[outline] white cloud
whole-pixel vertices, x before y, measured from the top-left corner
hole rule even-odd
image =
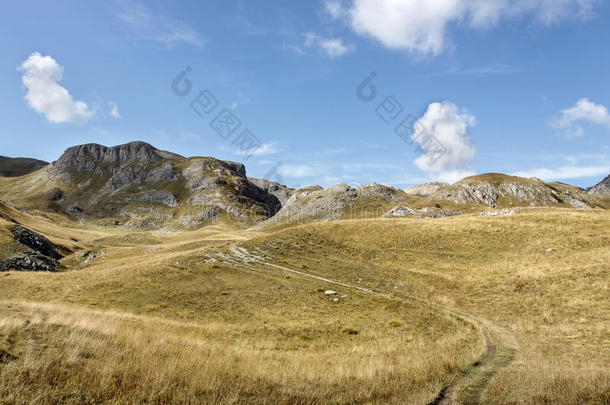
[[[476,152],[467,135],[468,127],[475,125],[475,118],[467,110],[458,108],[455,104],[446,102],[430,104],[426,112],[414,125],[413,140],[419,145],[423,152],[414,162],[417,167],[426,172],[434,180],[453,182],[467,176],[475,174],[471,166]]]
[[[544,24],[551,24],[566,18],[580,17],[582,18],[592,16],[594,6],[600,0],[352,0],[346,5],[336,0],[327,0],[325,4],[325,11],[334,18],[345,18],[353,30],[359,34],[371,37],[379,41],[386,47],[394,49],[403,49],[424,54],[437,54],[447,47],[447,33],[453,25],[464,25],[470,28],[483,29],[495,26],[503,19],[531,16],[537,21]]]
[[[289,178],[303,178],[312,176],[317,173],[315,169],[311,166],[306,164],[300,165],[285,165],[279,166],[278,171],[281,176]]]
[[[581,123],[589,123],[608,126],[610,129],[610,114],[605,106],[590,101],[586,98],[582,98],[572,107],[561,111],[559,115],[551,123],[554,128],[570,136],[580,136],[584,135],[584,130]]]
[[[574,179],[587,177],[602,176],[606,176],[610,171],[610,164],[594,166],[563,166],[556,168],[548,169],[550,168],[538,168],[512,173],[512,175],[526,178],[535,177],[545,181],[554,180]]]
[[[43,56],[35,51],[21,65],[18,69],[23,72],[22,81],[27,90],[25,98],[29,106],[46,117],[48,121],[55,123],[84,123],[94,116],[94,112],[84,101],[75,101],[66,89],[59,84],[63,74],[63,68],[50,56]]]
[[[264,143],[258,148],[251,153],[248,153],[249,155],[254,156],[258,156],[269,155],[274,154],[279,152],[274,142],[269,142],[271,143]]]
[[[130,28],[138,39],[160,42],[167,46],[172,47],[181,42],[201,48],[206,43],[203,35],[187,23],[171,16],[163,10],[152,10],[144,3],[121,1],[120,3],[121,7],[117,14],[118,18]]]
[[[329,57],[333,58],[342,56],[348,52],[349,52],[350,48],[344,44],[342,39],[333,38],[335,39],[322,39],[320,42],[320,46],[326,53]]]
[[[459,19],[463,12],[463,5],[461,0],[355,0],[349,12],[350,25],[357,33],[373,37],[389,48],[400,49],[437,54],[443,49],[448,22]]]
[[[383,163],[365,163],[360,162],[356,163],[344,163],[340,165],[341,169],[348,172],[367,171],[367,172],[374,171],[395,171],[404,169],[402,166],[393,164]]]
[[[244,151],[237,148],[230,147],[222,145],[221,150],[232,153],[237,155],[248,156],[259,156],[270,155],[275,154],[279,152],[276,142],[270,142],[268,143],[264,143],[255,150],[246,150]]]
[[[345,8],[342,2],[338,0],[328,0],[324,2],[324,6],[325,12],[329,14],[331,17],[336,19],[342,16],[345,12]]]
[[[344,43],[343,39],[339,38],[325,38],[311,32],[303,34],[305,38],[303,46],[305,48],[318,48],[325,52],[329,57],[334,58],[342,56],[351,51],[353,47]],[[304,53],[303,49],[297,47],[301,52],[297,53]]]
[[[118,106],[116,102],[109,102],[107,103],[109,110],[109,112],[110,116],[116,119],[121,119],[122,117]]]

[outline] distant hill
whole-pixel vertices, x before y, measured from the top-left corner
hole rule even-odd
[[[606,178],[596,185],[588,189],[588,193],[593,194],[608,196],[610,196],[610,175],[606,177]]]
[[[346,184],[338,184],[324,189],[319,186],[312,186],[296,190],[275,216],[264,222],[261,226],[294,224],[305,223],[317,220],[354,219],[379,218],[395,206],[399,204],[410,204],[416,201],[419,197],[409,196],[401,190],[374,183],[353,187]]]
[[[44,161],[28,158],[13,158],[2,156],[0,156],[0,176],[7,177],[17,177],[26,175],[47,166],[49,163]]]
[[[431,182],[427,183],[424,183],[411,186],[403,190],[405,193],[410,194],[423,196],[427,196],[435,192],[444,187],[449,186],[449,183],[439,182]]]
[[[488,173],[463,179],[451,185],[441,188],[429,196],[429,202],[440,201],[450,201],[457,204],[466,204],[483,205],[495,208],[500,207],[554,206],[587,209],[607,206],[607,200],[601,200],[579,188],[560,183],[547,183],[535,178],[524,178],[495,173]]]

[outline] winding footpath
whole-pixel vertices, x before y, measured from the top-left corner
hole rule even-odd
[[[439,312],[448,314],[456,318],[469,323],[480,331],[485,348],[479,359],[449,384],[441,389],[437,395],[428,405],[451,405],[456,404],[475,405],[481,403],[482,395],[492,378],[497,372],[511,363],[515,355],[516,341],[509,332],[485,319],[458,309],[446,307],[409,294],[391,295],[370,289],[324,277],[268,262],[261,257],[253,254],[235,243],[230,246],[231,256],[220,255],[221,258],[233,264],[243,266],[258,271],[257,265],[276,269],[302,277],[321,281],[346,288],[396,301],[414,301],[434,309]]]

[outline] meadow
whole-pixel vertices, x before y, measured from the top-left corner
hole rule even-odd
[[[175,234],[146,233],[67,222],[12,211],[4,213],[75,252],[61,261],[67,269],[58,273],[0,272],[0,403],[321,403],[511,403],[605,404],[610,396],[609,302],[607,296],[610,256],[610,214],[605,210],[526,209],[507,217],[480,217],[472,215],[438,219],[377,219],[325,221],[274,231],[246,231],[223,224]],[[3,218],[0,227],[11,226]]]

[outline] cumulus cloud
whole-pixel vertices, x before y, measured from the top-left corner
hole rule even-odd
[[[452,21],[460,18],[463,12],[462,0],[355,0],[349,12],[350,24],[357,33],[373,37],[389,48],[398,49],[405,49],[427,53],[437,54],[443,49],[447,25]]]
[[[25,98],[29,106],[46,117],[48,121],[55,123],[85,123],[94,116],[95,112],[83,101],[75,101],[66,89],[59,84],[63,74],[63,68],[50,56],[43,56],[35,51],[21,65],[18,69],[23,73],[22,82],[27,90]]]
[[[371,37],[379,41],[388,48],[402,49],[425,54],[437,54],[447,47],[447,31],[454,25],[464,25],[470,28],[483,29],[495,26],[503,19],[531,16],[537,21],[544,24],[551,24],[563,19],[576,16],[584,18],[592,16],[594,6],[600,0],[352,0],[345,2],[337,0],[326,0],[324,9],[332,18],[345,18],[353,30],[359,34]]]
[[[468,128],[476,123],[475,118],[467,110],[458,108],[455,104],[446,101],[441,103],[434,103],[430,104],[425,114],[415,122],[412,138],[419,146],[424,153],[413,161],[417,167],[426,172],[434,180],[452,182],[474,174],[472,166],[476,151],[467,134]]]
[[[590,123],[600,125],[604,125],[610,128],[610,114],[605,106],[592,102],[586,98],[582,98],[572,107],[561,111],[559,115],[551,122],[552,126],[559,131],[568,135],[577,137],[584,135],[584,130],[581,123]]]

